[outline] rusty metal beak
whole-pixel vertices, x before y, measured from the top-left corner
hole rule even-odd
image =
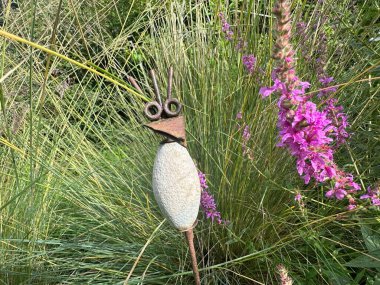
[[[144,125],[155,132],[164,136],[170,140],[173,140],[178,142],[185,146],[186,146],[185,120],[184,116],[177,116],[179,117],[175,117],[152,122],[148,124]]]

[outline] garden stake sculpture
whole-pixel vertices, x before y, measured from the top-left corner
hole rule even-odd
[[[162,212],[178,230],[185,233],[189,246],[195,280],[195,284],[200,285],[200,279],[195,252],[193,231],[198,213],[200,202],[201,188],[197,170],[195,165],[186,148],[185,125],[185,120],[183,116],[179,115],[182,108],[181,103],[176,99],[172,98],[172,86],[173,70],[170,66],[168,74],[168,81],[167,98],[164,104],[161,98],[156,79],[154,69],[151,73],[156,101],[150,102],[145,105],[144,113],[151,122],[145,126],[157,133],[162,135],[166,138],[160,145],[154,162],[152,184],[155,198]],[[130,82],[138,91],[142,93],[141,89],[133,78],[129,77]]]

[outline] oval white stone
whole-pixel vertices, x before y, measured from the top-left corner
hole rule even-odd
[[[200,203],[201,189],[197,170],[192,159],[189,154],[186,148],[175,142],[163,144],[159,147],[154,164],[152,181],[154,194],[158,204],[163,213],[172,223],[178,230],[186,230],[192,227],[197,217]]]

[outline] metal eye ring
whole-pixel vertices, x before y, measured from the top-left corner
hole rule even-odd
[[[156,120],[160,119],[162,112],[162,107],[158,102],[154,101],[152,102],[150,102],[145,105],[144,112],[145,116],[152,121],[156,121]]]
[[[173,117],[178,116],[182,108],[182,105],[177,99],[173,98],[165,101],[163,108],[164,108],[164,111],[168,117]],[[170,107],[173,105],[175,106],[175,110],[173,111],[172,112]]]

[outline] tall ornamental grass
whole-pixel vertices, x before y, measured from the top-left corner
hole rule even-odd
[[[271,57],[274,43],[273,1],[233,1],[227,6],[225,2],[149,1],[142,10],[139,1],[41,1],[19,1],[19,8],[13,11],[9,5],[3,12],[4,24],[0,31],[2,50],[0,76],[1,91],[0,150],[0,283],[5,284],[189,284],[193,282],[188,250],[183,235],[173,229],[158,210],[151,189],[151,173],[155,152],[161,139],[144,128],[143,106],[145,101],[153,98],[148,72],[151,67],[156,69],[163,92],[166,87],[166,73],[169,66],[174,68],[173,92],[185,105],[189,151],[207,180],[208,190],[214,197],[224,223],[210,222],[201,211],[195,233],[202,284],[281,284],[281,279],[291,278],[295,284],[375,284],[379,259],[378,208],[367,204],[349,212],[344,202],[326,199],[326,186],[313,183],[306,185],[297,172],[294,160],[285,148],[278,148],[277,99],[275,95],[263,100],[259,94],[260,87],[271,85],[271,73],[275,66]],[[370,39],[376,37],[376,16],[368,20],[366,12],[375,8],[367,1],[324,1],[318,4],[299,0],[292,3],[293,30],[298,32],[293,39],[297,71],[303,81],[318,82],[318,62],[322,61],[325,69],[338,86],[334,96],[344,108],[349,120],[351,137],[336,150],[335,159],[344,170],[353,173],[363,195],[368,186],[375,187],[380,172],[379,83],[379,43]],[[127,75],[136,77],[145,92],[141,96],[127,81]],[[315,83],[309,92],[319,92],[322,86]],[[226,33],[226,22],[233,36]],[[295,195],[301,195],[303,199],[295,201]]]

